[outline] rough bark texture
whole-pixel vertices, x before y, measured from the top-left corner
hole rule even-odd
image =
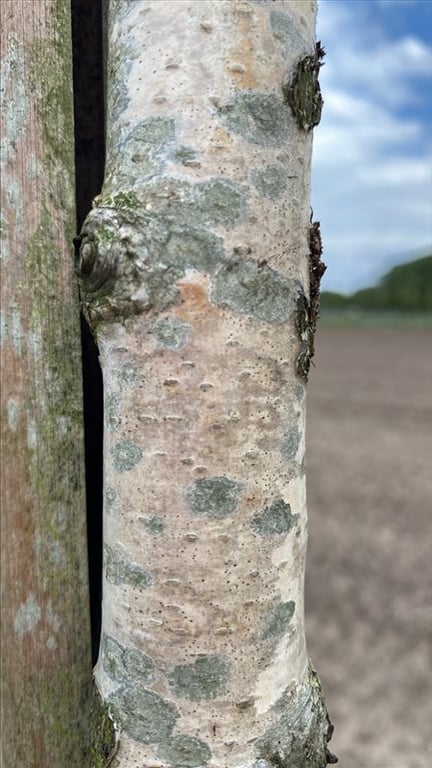
[[[308,304],[310,233],[309,186],[312,128],[320,110],[314,37],[315,2],[303,1],[111,1],[109,22],[107,167],[104,188],[84,226],[80,268],[84,305],[99,344],[105,387],[105,529],[103,631],[95,679],[122,733],[116,766],[247,768],[322,768],[327,763],[330,729],[319,682],[307,659],[303,622],[303,586],[306,534],[304,458],[305,392],[296,361],[303,350],[297,315]]]
[[[90,765],[89,701],[92,693],[83,479],[82,416],[77,292],[74,286],[71,247],[75,221],[71,55],[70,38],[70,10],[65,0],[41,0],[34,2],[4,0],[1,4],[2,50],[2,308],[2,574],[2,765],[6,768],[68,768]]]

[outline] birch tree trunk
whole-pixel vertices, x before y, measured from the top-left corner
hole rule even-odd
[[[84,305],[99,346],[105,393],[105,471],[103,632],[95,679],[121,733],[117,767],[318,768],[333,760],[326,747],[331,731],[318,679],[307,658],[303,617],[303,587],[306,541],[305,475],[305,387],[315,312],[309,299],[311,237],[309,195],[312,128],[318,121],[322,103],[317,82],[320,52],[314,43],[315,7],[314,0],[192,0],[188,2],[149,0],[112,0],[109,7],[107,168],[103,190],[83,227],[80,268]]]
[[[90,728],[92,694],[83,465],[80,339],[78,299],[74,284],[71,246],[75,224],[70,5],[62,0],[3,0],[1,4],[2,56],[2,136],[1,159],[2,195],[2,554],[2,766],[6,768],[83,768],[91,765]]]

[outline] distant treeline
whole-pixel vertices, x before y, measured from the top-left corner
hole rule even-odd
[[[377,286],[360,290],[353,294],[348,296],[333,292],[322,291],[320,303],[322,310],[360,309],[365,310],[418,311],[432,312],[432,255],[394,267],[383,277]]]

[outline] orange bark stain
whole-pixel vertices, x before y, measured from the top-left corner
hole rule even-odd
[[[192,323],[205,320],[210,316],[218,314],[218,309],[210,302],[209,297],[210,284],[209,277],[203,273],[194,273],[180,280],[177,284],[180,290],[182,298],[182,303],[176,312],[177,316],[184,320]]]
[[[229,58],[225,65],[231,77],[239,88],[244,89],[251,89],[257,86],[258,82],[254,70],[254,46],[251,38],[247,37],[242,40],[240,44],[231,50]]]
[[[233,141],[230,135],[225,129],[218,126],[214,131],[209,141],[209,150],[214,152],[223,151],[229,148]]]
[[[253,14],[244,12],[239,11],[238,18],[238,33],[240,41],[237,45],[232,48],[225,62],[225,66],[231,77],[239,88],[244,89],[250,89],[256,87],[258,82],[255,72],[255,52],[253,22]]]

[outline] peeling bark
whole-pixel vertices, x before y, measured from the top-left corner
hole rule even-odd
[[[309,92],[304,96],[313,113],[303,126],[286,99],[285,84],[297,75],[299,62],[315,59],[315,2],[263,1],[122,2],[111,0],[108,39],[108,116],[106,176],[103,189],[83,227],[80,278],[84,307],[99,344],[105,391],[105,471],[103,631],[95,679],[121,733],[115,766],[247,768],[321,768],[331,759],[326,746],[331,730],[317,677],[308,662],[303,623],[303,581],[306,544],[305,451],[305,391],[295,365],[301,350],[297,321],[299,296],[309,300],[309,187],[312,125],[318,121],[317,102]],[[301,105],[302,78],[296,77],[296,105]]]

